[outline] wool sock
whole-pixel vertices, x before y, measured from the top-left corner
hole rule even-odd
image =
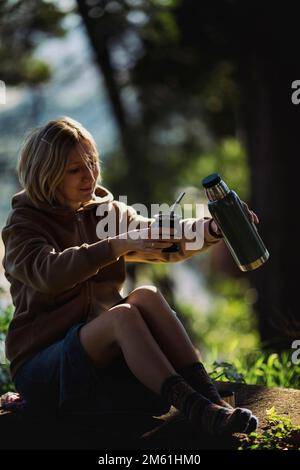
[[[198,392],[211,401],[216,404],[233,410],[234,408],[221,397],[216,387],[209,376],[204,366],[201,362],[197,362],[189,365],[183,368],[179,369],[179,374]],[[253,432],[257,428],[258,424],[258,419],[253,414],[250,419],[247,428],[243,431],[247,433]]]
[[[244,432],[248,425],[250,419],[252,415],[250,411],[241,408],[231,409],[213,403],[201,394],[193,389],[184,379],[182,376],[176,374],[168,377],[163,383],[161,389],[161,394],[168,404],[172,405],[183,413],[193,426],[203,431],[214,435],[231,434],[234,432]]]
[[[257,429],[259,422],[258,418],[254,415],[252,415],[245,430],[244,429],[244,433],[249,434]]]
[[[213,402],[219,405],[227,407],[232,408],[227,402],[222,399],[216,387],[213,383],[206,370],[204,366],[201,362],[196,362],[178,370],[179,375],[181,375],[194,389]]]

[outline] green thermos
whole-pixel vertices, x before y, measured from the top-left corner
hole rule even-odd
[[[243,271],[248,271],[253,270],[261,266],[269,257],[269,253],[257,231],[255,224],[251,223],[236,192],[229,189],[218,173],[214,173],[201,180],[208,199],[208,208],[211,215],[222,232],[225,242],[239,268]]]

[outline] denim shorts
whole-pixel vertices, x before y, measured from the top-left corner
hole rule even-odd
[[[146,387],[136,378],[127,365],[123,355],[119,356],[112,364],[105,368],[97,369],[92,362],[83,348],[79,338],[79,330],[85,323],[80,323],[70,328],[65,337],[42,350],[22,365],[18,370],[14,378],[15,388],[27,402],[27,409],[33,412],[47,412],[51,413],[62,412],[120,412],[139,411],[154,414],[160,414],[168,411],[169,407],[163,399]],[[124,302],[124,299],[118,303]]]

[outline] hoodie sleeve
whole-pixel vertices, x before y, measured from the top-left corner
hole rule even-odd
[[[109,238],[100,241],[92,244],[83,243],[82,245],[68,248],[60,252],[56,250],[42,234],[40,230],[27,222],[23,221],[21,222],[10,223],[2,230],[2,236],[5,247],[5,252],[3,263],[6,274],[28,286],[43,293],[55,295],[68,289],[96,274],[101,269],[117,260],[113,253]]]
[[[143,229],[149,227],[154,220],[154,218],[149,218],[138,214],[136,210],[131,206],[126,205],[124,202],[114,201],[115,206],[118,212],[118,233],[121,234],[132,230],[139,229]]]
[[[205,252],[210,247],[220,241],[219,239],[213,239],[206,236],[204,227],[207,217],[199,219],[193,218],[181,219],[182,235],[183,235],[179,246],[179,251],[175,253],[160,253],[159,258],[154,258],[151,255],[133,251],[126,254],[125,260],[129,262],[159,263],[184,261],[201,252]],[[124,222],[123,230],[119,233],[123,233],[127,227],[126,231],[143,228],[150,226],[154,219],[145,217],[138,214],[134,208],[123,203],[119,203],[120,215],[120,220]]]

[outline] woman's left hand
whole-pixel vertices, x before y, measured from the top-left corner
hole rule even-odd
[[[245,211],[251,223],[258,224],[259,224],[259,220],[255,212],[249,209],[248,205],[243,201],[242,200],[242,204]]]

